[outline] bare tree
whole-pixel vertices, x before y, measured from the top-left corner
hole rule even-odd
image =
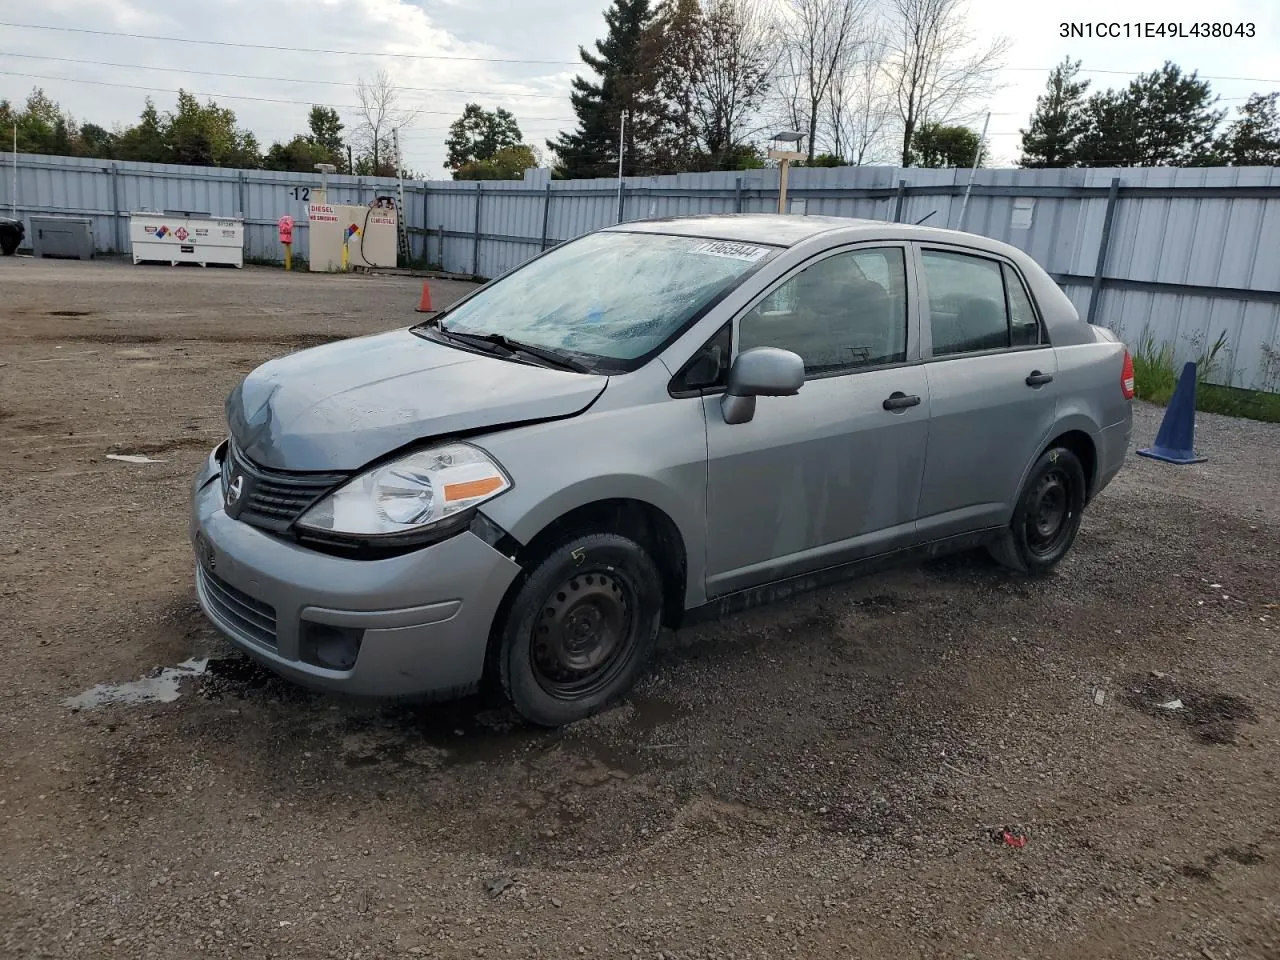
[[[785,72],[779,85],[779,101],[786,121],[807,135],[809,161],[814,159],[821,114],[834,81],[851,69],[866,39],[870,0],[787,0],[779,26],[783,37],[783,64]]]
[[[861,51],[851,69],[840,73],[834,78],[829,89],[822,123],[825,147],[831,153],[855,165],[860,165],[885,158],[895,113],[893,92],[889,88],[884,75],[889,44],[883,30],[879,29],[863,43]]]
[[[762,0],[703,0],[699,64],[694,77],[694,115],[702,136],[703,145],[715,165],[723,164],[732,150],[740,145],[747,135],[747,124],[761,105],[767,93],[779,55],[769,29],[770,20]]]
[[[371,158],[373,175],[382,175],[387,156],[391,151],[391,130],[411,126],[419,111],[402,107],[400,89],[391,79],[385,69],[379,69],[372,79],[358,78],[357,85],[357,120],[352,133],[352,139],[362,152]]]
[[[996,77],[1011,43],[1006,37],[996,37],[984,45],[977,45],[968,28],[965,0],[887,0],[891,21],[889,76],[894,89],[898,116],[902,129],[901,165],[909,167],[912,157],[911,142],[916,131],[923,123],[951,123],[973,119],[975,102],[988,97],[996,88]]]

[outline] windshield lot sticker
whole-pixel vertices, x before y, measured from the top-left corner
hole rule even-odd
[[[768,252],[768,248],[760,246],[728,241],[714,241],[700,244],[692,248],[692,252],[712,256],[754,262],[764,257]]]

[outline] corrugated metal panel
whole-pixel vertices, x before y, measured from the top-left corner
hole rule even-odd
[[[1214,378],[1242,386],[1280,390],[1280,302],[1244,300],[1230,290],[1280,292],[1280,168],[1227,168],[1221,169],[979,170],[965,213],[965,229],[1017,245],[1054,274],[1078,278],[1063,287],[1082,315],[1086,314],[1107,209],[1106,192],[1114,176],[1121,179],[1104,272],[1107,278],[1195,286],[1194,290],[1104,287],[1096,318],[1135,344],[1146,337],[1173,347],[1178,360],[1193,359],[1224,333],[1230,345]],[[127,214],[138,209],[187,209],[246,218],[246,257],[276,260],[281,255],[274,224],[286,212],[296,219],[295,253],[307,256],[306,191],[316,189],[316,175],[19,155],[18,213],[91,215],[101,252],[127,248]],[[540,172],[528,180],[479,184],[447,181],[406,184],[406,218],[415,255],[455,272],[500,276],[548,246],[614,223],[618,215],[617,180],[550,181]],[[789,195],[813,214],[892,220],[900,181],[907,181],[901,220],[956,227],[968,170],[867,168],[793,169]],[[776,211],[779,171],[756,170],[627,179],[624,220],[712,213]],[[394,180],[338,176],[328,179],[331,202],[361,204],[396,190]],[[1123,191],[1142,187],[1181,190],[1212,187],[1241,195],[1144,196]],[[1067,191],[1089,187],[1093,196],[1019,196],[1018,191]],[[0,210],[10,206],[8,175],[0,177]],[[476,237],[476,194],[480,194],[479,242]],[[5,170],[12,155],[0,154]],[[1014,221],[1029,213],[1029,224]]]

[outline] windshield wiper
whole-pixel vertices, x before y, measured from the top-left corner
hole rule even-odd
[[[563,351],[531,344],[509,338],[500,333],[476,334],[441,328],[441,332],[448,337],[453,337],[467,341],[493,345],[504,349],[511,353],[523,353],[563,369],[584,373],[591,372],[591,367]]]

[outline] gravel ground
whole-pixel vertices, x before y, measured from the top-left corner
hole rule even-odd
[[[0,642],[7,664],[0,683],[0,955],[7,957],[526,957],[1207,958],[1280,957],[1280,799],[1277,795],[1280,427],[1201,415],[1198,441],[1209,463],[1180,469],[1136,458],[1090,508],[1075,551],[1052,578],[1032,583],[970,555],[897,571],[665,637],[654,669],[622,707],[561,732],[528,731],[484,701],[411,709],[320,697],[286,685],[229,651],[204,623],[194,603],[185,526],[189,475],[223,432],[221,402],[236,380],[263,360],[292,348],[411,323],[419,280],[6,260],[0,261]],[[102,683],[123,683],[211,654],[206,673],[178,681],[174,701],[73,708],[64,702]],[[1161,411],[1138,407],[1136,439],[1153,438]],[[433,282],[437,304],[454,299],[466,286]],[[106,453],[144,453],[163,463],[116,463]]]

